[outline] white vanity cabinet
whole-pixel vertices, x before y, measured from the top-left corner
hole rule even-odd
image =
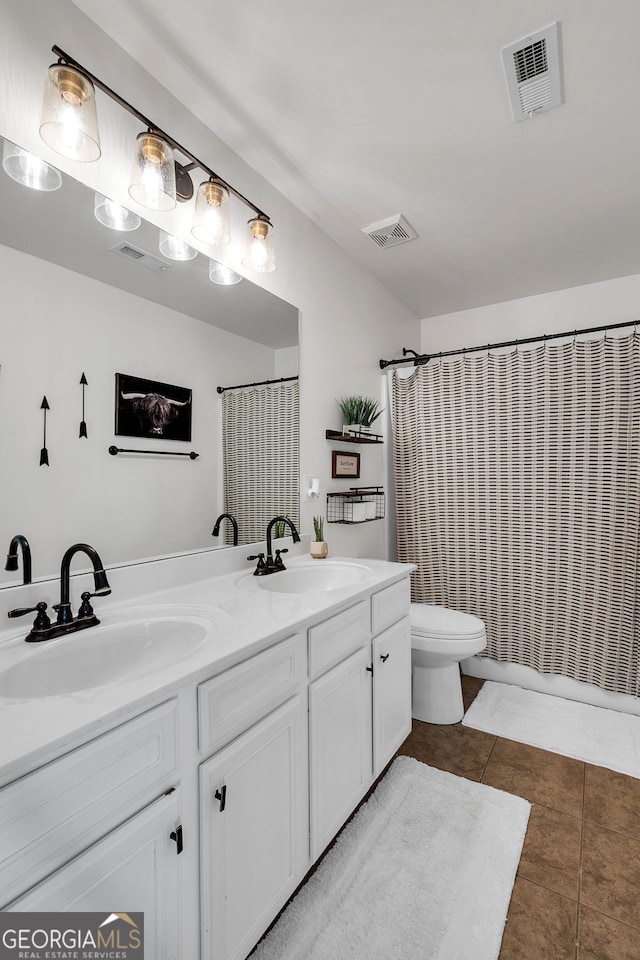
[[[180,792],[174,785],[177,779],[177,702],[172,700],[148,711],[0,789],[0,893],[4,909],[11,911],[94,911],[145,912],[146,947],[150,955],[167,960],[179,958],[178,838],[180,831]]]
[[[6,908],[10,911],[75,911],[144,913],[144,937],[145,955],[160,960],[177,960],[181,957],[180,948],[178,861],[175,842],[171,838],[179,823],[178,794],[174,791],[159,799],[53,874]]]
[[[373,775],[377,777],[409,734],[412,726],[411,707],[411,661],[410,582],[408,577],[373,594],[371,598],[373,690]]]
[[[309,668],[311,681],[309,685],[311,855],[314,862],[328,845],[411,730],[411,660],[409,608],[410,598],[408,578],[373,594],[370,600],[360,602],[309,630]]]
[[[234,738],[200,766],[201,960],[243,960],[303,878],[309,864],[308,775],[306,681],[306,654],[304,637],[296,635],[201,685],[199,689],[199,715],[201,747],[205,752],[223,739]]]

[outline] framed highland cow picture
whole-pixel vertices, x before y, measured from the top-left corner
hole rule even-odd
[[[115,379],[115,435],[151,439],[165,439],[175,441],[191,441],[192,421],[192,389],[123,374],[116,372]]]

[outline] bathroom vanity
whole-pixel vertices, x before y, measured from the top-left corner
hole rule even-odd
[[[0,638],[0,903],[5,910],[144,911],[146,955],[161,960],[243,960],[396,752],[411,729],[410,682],[409,565],[361,560],[310,561],[301,549],[287,564],[289,570],[264,578],[252,577],[243,547],[216,557],[208,552],[109,571],[114,596],[96,606],[101,626],[42,644],[25,644],[14,627]],[[19,589],[21,606],[33,601],[44,584]],[[86,575],[80,575],[71,596],[85,588]]]

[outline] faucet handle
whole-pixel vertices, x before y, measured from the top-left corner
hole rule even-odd
[[[287,569],[286,568],[281,558],[281,554],[288,552],[288,548],[283,548],[281,549],[276,549],[275,554],[274,568],[279,571]]]
[[[265,562],[265,556],[261,551],[258,555],[251,555],[246,559],[250,561],[257,560],[257,565],[253,575],[258,576],[263,575],[267,573],[267,566]]]
[[[18,608],[8,611],[8,618],[15,618],[20,617],[32,612],[37,612],[33,627],[34,630],[43,630],[50,627],[50,620],[46,612],[47,606],[47,602],[38,602],[35,607],[27,608]]]

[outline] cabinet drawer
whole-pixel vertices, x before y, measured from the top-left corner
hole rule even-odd
[[[171,786],[177,769],[176,746],[177,702],[169,701],[99,737],[0,790],[0,903],[5,904],[71,859]]]
[[[198,686],[199,745],[201,752],[210,752],[228,742],[285,701],[306,678],[305,646],[303,635],[295,635]]]
[[[372,611],[372,632],[374,636],[384,630],[403,617],[409,614],[411,598],[410,593],[410,581],[408,577],[401,581],[379,591],[373,594],[371,599]]]
[[[309,629],[309,676],[313,679],[367,642],[369,638],[370,623],[368,601],[361,601],[345,611]]]

